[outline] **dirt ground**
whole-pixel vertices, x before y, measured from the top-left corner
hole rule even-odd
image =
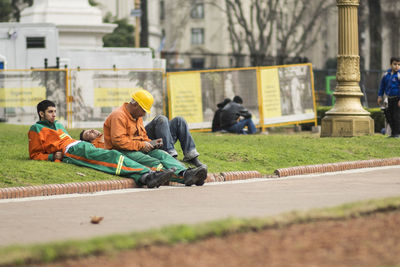
[[[151,246],[135,250],[127,251],[112,255],[71,260],[45,265],[47,267],[74,266],[94,266],[98,267],[109,266],[204,266],[336,266],[400,266],[400,211],[382,213],[375,213],[369,216],[338,221],[325,221],[294,225],[277,229],[272,229],[256,232],[234,234],[221,238],[211,238],[190,244],[179,244],[172,246]]]

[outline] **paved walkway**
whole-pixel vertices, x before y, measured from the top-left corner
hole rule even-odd
[[[132,231],[140,231],[172,224],[201,222],[231,217],[262,217],[290,211],[333,206],[348,202],[400,195],[400,166],[386,167],[356,170],[322,175],[309,175],[272,179],[255,179],[231,182],[206,184],[202,187],[162,187],[158,189],[137,189],[137,188],[84,195],[67,195],[38,198],[8,199],[0,200],[0,245],[39,243],[59,240],[87,238],[116,233],[124,233]],[[97,225],[90,223],[90,216],[104,216],[104,221]]]

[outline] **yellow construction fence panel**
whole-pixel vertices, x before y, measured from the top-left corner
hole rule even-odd
[[[177,116],[181,116],[185,118],[188,123],[198,123],[203,122],[202,102],[201,85],[200,73],[187,73],[183,74],[177,74],[169,76],[170,80],[170,94],[171,112],[172,118]]]

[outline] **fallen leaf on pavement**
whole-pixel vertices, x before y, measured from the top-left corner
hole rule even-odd
[[[91,223],[94,224],[99,224],[103,219],[103,217],[96,216],[92,216],[91,219]]]

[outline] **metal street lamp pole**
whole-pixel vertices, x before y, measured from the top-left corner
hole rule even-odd
[[[359,85],[360,77],[360,63],[358,37],[358,13],[359,0],[337,0],[338,11],[339,15],[338,26],[339,33],[338,40],[339,45],[337,61],[337,75],[336,73],[337,86],[334,93],[336,100],[334,107],[325,114],[326,116],[322,119],[321,128],[321,137],[348,137],[366,135],[372,135],[374,132],[374,122],[369,115],[370,113],[362,107],[360,99],[362,95]]]

